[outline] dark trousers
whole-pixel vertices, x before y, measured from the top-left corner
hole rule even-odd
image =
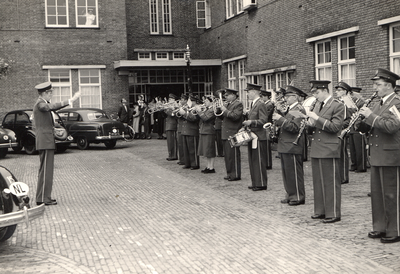
[[[265,140],[266,158],[266,168],[268,169],[272,169],[272,148],[273,142],[269,140],[267,140],[266,142]]]
[[[169,131],[166,131],[167,142],[168,156],[170,158],[177,159],[178,156],[177,155],[178,146],[177,141],[177,135],[176,131],[171,130],[167,130]]]
[[[51,202],[51,195],[53,182],[54,164],[54,150],[39,150],[40,165],[39,170],[37,187],[36,198],[36,202]]]
[[[314,194],[314,214],[320,214],[325,215],[326,218],[341,217],[341,185],[339,167],[340,158],[311,158],[313,182]]]
[[[267,187],[267,168],[266,170],[267,164],[267,140],[261,141],[257,139],[257,148],[253,149],[251,140],[248,144],[248,156],[249,166],[252,184],[253,187]]]
[[[183,145],[185,164],[186,167],[197,167],[199,166],[198,145],[199,140],[199,136],[197,136],[183,135]]]
[[[348,142],[348,138],[346,136],[341,142],[340,161],[340,171],[341,181],[342,183],[350,181],[349,180],[349,157],[347,147]]]
[[[286,198],[290,201],[305,201],[304,173],[303,166],[303,154],[292,154],[280,153],[281,165],[283,181],[284,186],[286,193]]]
[[[366,143],[366,139],[365,135],[357,133],[353,133],[349,135],[349,146],[350,150],[351,166],[351,170],[364,171],[368,170],[367,169],[367,158]]]
[[[182,132],[177,132],[177,136],[178,150],[179,162],[181,163],[185,163],[184,156],[183,141],[183,137],[181,133]]]
[[[236,178],[241,178],[241,160],[240,147],[231,147],[230,142],[227,140],[223,140],[224,148],[224,157],[227,176],[233,179]]]
[[[391,237],[400,236],[400,229],[399,225],[400,213],[400,166],[371,166],[371,197],[372,213],[373,231],[386,232],[386,237]]]
[[[215,130],[216,134],[216,142],[217,152],[217,156],[224,156],[223,145],[223,143],[221,137],[221,130]]]
[[[304,139],[304,144],[303,157],[303,161],[308,161],[308,138],[309,138],[307,134],[305,132],[304,134],[305,138]]]

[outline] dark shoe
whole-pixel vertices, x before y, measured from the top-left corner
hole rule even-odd
[[[192,167],[188,166],[184,166],[181,168],[186,169],[190,169]]]
[[[208,174],[211,173],[215,173],[215,169],[207,169],[207,170],[203,172]]]
[[[51,199],[52,202],[56,202],[56,199]]]
[[[340,221],[342,219],[339,217],[334,217],[330,218],[325,218],[323,221],[323,223],[332,223]]]
[[[248,186],[248,189],[253,189],[255,187],[253,186]]]
[[[382,237],[380,241],[382,242],[380,243],[392,243],[399,242],[400,240],[400,236],[395,236],[393,237]]]
[[[267,187],[265,186],[263,187],[255,187],[254,186],[253,191],[255,191],[267,190]]]
[[[238,181],[242,179],[238,177],[239,178],[229,178],[228,181]]]
[[[208,167],[203,170],[200,171],[203,173],[207,173]]]
[[[290,202],[289,199],[283,199],[282,198],[281,203],[286,204]]]
[[[301,201],[290,201],[288,204],[291,206],[295,206],[303,204],[305,204],[305,201],[303,200]]]
[[[314,214],[316,215],[312,215],[311,218],[314,219],[325,219],[325,214]]]
[[[177,158],[166,158],[166,160],[170,161],[177,160]]]
[[[44,202],[45,206],[46,204],[46,206],[53,205],[57,205],[57,202],[55,201],[51,201],[49,202]],[[38,202],[35,204],[39,205],[43,204],[43,203],[43,202]]]
[[[363,173],[367,172],[367,170],[355,170],[356,173]]]
[[[225,175],[224,180],[229,180],[231,178],[228,176],[226,176]]]
[[[353,167],[348,170],[350,171],[354,171],[358,170],[354,167]]]
[[[270,170],[272,169],[272,167],[268,167],[265,169]]]
[[[374,231],[372,231],[368,233],[368,237],[371,238],[381,238],[386,236],[386,233],[384,232]]]
[[[194,166],[189,169],[194,170],[200,169],[200,167],[198,166]]]
[[[217,157],[224,157],[224,155],[217,155]]]
[[[348,184],[349,182],[347,179],[346,181],[342,181],[341,184]]]

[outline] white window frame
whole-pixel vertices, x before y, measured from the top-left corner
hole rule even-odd
[[[273,74],[266,74],[265,77],[265,89],[268,91],[272,91],[273,89]]]
[[[69,27],[69,16],[68,9],[69,11],[68,4],[68,0],[66,0],[66,24],[49,24],[48,21],[48,8],[49,8],[48,4],[48,0],[46,0],[45,3],[45,17],[46,27],[56,27],[58,28],[67,27],[65,28]],[[56,6],[56,10],[57,8],[57,1],[55,0]],[[56,14],[56,19],[58,22],[58,17]]]
[[[169,60],[168,53],[169,52],[156,52],[156,60]],[[158,56],[160,55],[158,54],[163,55],[165,54],[165,58],[161,56]]]
[[[356,61],[355,57],[353,58],[349,58],[349,37],[353,37],[355,40],[355,35],[353,34],[349,34],[351,35],[346,35],[338,37],[337,41],[338,57],[338,79],[339,81],[343,81],[350,85],[351,86],[356,86]],[[341,43],[341,39],[347,39],[347,47],[346,49],[348,58],[344,60],[341,60],[341,50],[342,52]],[[346,67],[348,72],[344,78],[343,76],[343,68]],[[350,71],[353,70],[353,77],[351,77]],[[355,46],[354,44],[354,48],[355,50]]]
[[[235,0],[226,0],[226,19],[232,18],[235,14],[234,13],[234,8]]]
[[[205,28],[207,29],[211,27],[211,12],[209,2],[209,0],[204,0],[206,1],[196,1],[196,14],[197,28]],[[201,4],[203,4],[204,8],[200,7]],[[204,24],[200,23],[200,22],[204,21]],[[204,17],[203,15],[204,13]]]
[[[236,89],[236,79],[237,81],[236,74],[236,62],[229,62],[231,63],[227,63],[228,71],[228,87],[231,89]]]
[[[290,71],[286,71],[285,74],[286,81],[286,85],[291,85],[293,84],[294,76],[294,71],[292,70]]]
[[[162,0],[162,12],[163,30],[163,34],[172,34],[172,19],[171,12],[172,14],[171,7],[171,1],[173,0]]]
[[[149,0],[149,11],[150,29],[150,34],[159,34],[159,30],[158,11],[158,0]],[[152,8],[154,8],[154,12],[152,12]],[[152,20],[155,19],[154,21]],[[155,29],[157,30],[154,30]]]
[[[389,53],[390,59],[390,65],[391,71],[392,71],[397,74],[400,75],[400,48],[398,52],[394,52],[393,42],[394,42],[393,32],[394,28],[399,28],[400,30],[400,21],[389,26],[389,41],[390,55]],[[400,79],[397,83],[399,85],[400,83]],[[400,40],[400,38],[399,38],[395,41]]]
[[[71,70],[69,69],[49,69],[48,72],[48,78],[52,83],[53,94],[52,97],[52,103],[55,103],[64,101],[62,97],[66,100],[70,99],[72,96],[72,87],[71,74]],[[57,82],[53,80],[53,81],[52,80],[51,73],[55,71],[59,71],[60,70],[68,71],[68,82]],[[62,96],[62,94],[58,91],[63,88],[68,88],[69,91],[68,94]],[[72,106],[67,106],[70,107]]]
[[[275,74],[275,81],[276,85],[275,86],[276,90],[279,90],[280,87],[284,88],[285,81],[284,77],[284,73],[282,72],[280,72]]]
[[[245,59],[241,59],[243,60],[238,60],[238,65],[239,91],[239,99],[245,102],[245,106],[247,103],[247,98],[245,89],[247,85],[247,79],[245,75],[245,70],[246,64]]]
[[[98,87],[99,89],[99,95],[98,93],[99,99],[99,106],[89,106],[89,107],[99,108],[102,109],[102,97],[101,78],[101,70],[99,69],[80,69],[78,70],[78,74],[79,90],[80,90],[82,94],[80,99],[79,100],[80,107],[83,107],[82,104],[82,97],[86,96],[84,93],[84,87]],[[93,70],[91,71],[97,70],[98,72],[99,79],[99,83],[92,83],[86,84],[81,83],[81,72],[84,70]],[[88,107],[88,106],[84,106],[84,107]]]
[[[330,92],[332,92],[332,43],[331,39],[327,39],[323,40],[320,40],[315,42],[314,46],[315,62],[315,79],[318,80],[327,80],[331,81],[330,85],[329,83],[329,88]],[[323,45],[323,50],[324,62],[320,64],[318,64],[318,45],[322,43]],[[326,41],[330,43],[330,60],[329,62],[325,62],[326,55],[327,51],[325,49],[325,45]],[[324,73],[324,79],[320,79],[318,71],[323,71]],[[327,75],[327,70],[330,69],[329,78]]]
[[[139,52],[138,55],[138,60],[151,60],[151,52]],[[148,57],[143,56],[143,55],[147,54],[148,54]],[[142,57],[141,55],[142,53]]]
[[[79,28],[97,28],[99,27],[98,10],[98,0],[95,0],[95,7],[89,6],[88,5],[87,0],[85,0],[86,4],[85,9],[86,14],[89,12],[87,11],[91,8],[96,10],[94,10],[95,20],[95,24],[91,25],[86,25],[86,21],[85,24],[78,24],[79,20],[79,18],[82,14],[82,11],[78,10],[78,0],[75,0],[75,5],[76,23],[76,27]]]
[[[237,14],[239,14],[244,12],[243,5],[244,5],[243,0],[236,0],[237,2],[236,1],[236,6]]]
[[[173,52],[173,60],[185,60],[185,52]],[[178,55],[182,55],[182,57],[176,56]]]

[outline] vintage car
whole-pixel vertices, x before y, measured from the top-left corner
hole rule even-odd
[[[0,126],[0,159],[5,157],[8,152],[8,148],[17,147],[18,145],[16,137],[16,135],[12,130],[8,129],[6,129]]]
[[[95,108],[68,108],[57,111],[69,133],[74,139],[79,149],[83,150],[88,148],[90,143],[104,143],[106,147],[110,149],[115,147],[117,140],[121,140],[124,139],[125,127],[122,122],[111,119],[103,110]]]
[[[6,168],[0,165],[0,238],[0,242],[5,241],[11,237],[15,231],[18,223],[26,223],[26,226],[31,221],[43,215],[45,209],[45,205],[44,203],[37,207],[31,208],[29,203],[30,201],[28,194],[29,194],[29,187],[25,183],[19,182],[11,172]]]
[[[12,111],[7,113],[4,118],[2,124],[3,128],[9,129],[15,132],[17,139],[18,145],[13,147],[13,151],[21,151],[24,147],[26,153],[30,155],[37,153],[35,142],[36,140],[36,136],[31,119],[33,114],[33,110],[29,109],[24,110],[18,110]],[[72,142],[72,136],[67,136],[66,140],[61,140],[55,139],[57,152],[64,152],[69,146]],[[62,122],[62,121],[56,112],[52,112],[54,120],[54,127],[57,129],[65,129],[65,127]]]

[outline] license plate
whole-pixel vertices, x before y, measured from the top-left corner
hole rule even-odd
[[[115,135],[119,135],[119,130],[115,129],[113,129],[110,133],[110,135],[115,136]]]
[[[9,191],[10,189],[11,193],[18,197],[23,196],[27,196],[29,192],[29,186],[26,184],[22,182],[13,182],[9,187]]]

